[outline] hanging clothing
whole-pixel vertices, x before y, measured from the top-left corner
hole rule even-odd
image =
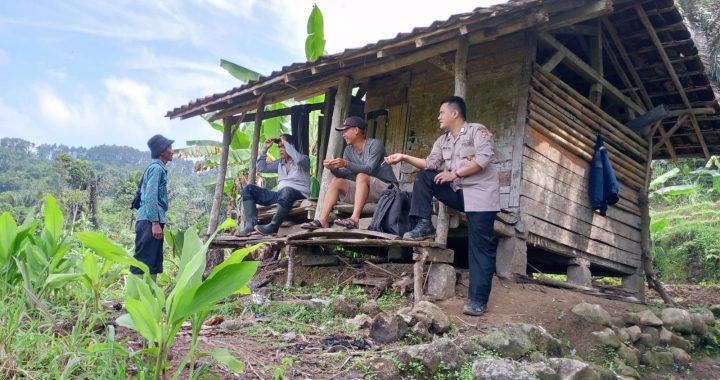
[[[589,194],[592,209],[601,215],[606,215],[608,205],[616,204],[619,200],[619,185],[613,170],[611,164],[607,150],[604,145],[602,137],[598,135],[596,140],[589,178]]]

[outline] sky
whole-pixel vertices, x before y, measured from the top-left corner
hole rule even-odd
[[[451,15],[502,2],[498,0],[369,0],[357,1],[335,0],[160,0],[152,1],[40,0],[28,1],[0,0],[0,137],[18,137],[35,143],[64,144],[69,146],[126,145],[145,150],[147,139],[158,132],[177,141],[173,147],[183,147],[187,140],[207,139],[221,140],[221,134],[211,128],[199,117],[183,120],[170,120],[164,117],[167,111],[200,98],[242,85],[219,66],[220,59],[225,59],[264,74],[269,73],[291,63],[305,61],[304,46],[307,19],[315,3],[321,9],[325,22],[326,51],[331,54],[350,48],[359,47],[447,18]]]

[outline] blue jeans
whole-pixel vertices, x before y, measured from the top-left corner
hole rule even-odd
[[[243,188],[242,195],[244,201],[252,201],[256,204],[267,206],[268,205],[277,204],[285,208],[290,209],[296,200],[305,199],[306,197],[298,190],[288,187],[283,188],[276,192],[253,184],[249,184]]]
[[[494,223],[496,212],[466,212],[468,223],[467,229],[468,237],[470,281],[468,299],[483,304],[487,304],[491,290],[493,275],[495,271],[497,246],[497,240],[494,233]],[[413,188],[410,213],[411,216],[430,220],[432,213],[432,198],[434,197],[449,207],[464,212],[464,200],[462,190],[453,191],[449,183],[437,184],[434,179],[438,172],[430,170],[422,170],[417,173]]]

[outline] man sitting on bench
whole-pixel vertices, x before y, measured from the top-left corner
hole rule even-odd
[[[366,125],[362,117],[350,116],[336,129],[342,131],[343,138],[347,144],[342,158],[336,158],[325,160],[322,165],[331,171],[335,177],[330,184],[325,195],[322,211],[318,219],[301,225],[302,228],[309,229],[327,228],[329,224],[329,217],[334,205],[340,200],[346,203],[354,203],[354,208],[351,217],[335,221],[336,225],[352,229],[358,228],[362,210],[366,202],[377,202],[385,189],[392,183],[398,182],[390,165],[384,164],[385,149],[384,144],[379,140],[365,138]]]
[[[295,148],[296,142],[294,136],[287,134],[283,134],[279,137],[274,139],[267,139],[264,143],[261,154],[257,158],[257,172],[278,174],[278,191],[273,191],[250,183],[242,190],[243,206],[243,214],[245,222],[245,228],[237,235],[244,236],[251,234],[269,235],[277,232],[282,222],[286,219],[296,200],[308,198],[310,188],[310,160],[308,156],[300,153]],[[257,225],[257,204],[264,205],[278,204],[277,209],[270,223],[263,225]],[[280,158],[267,163],[267,152],[273,143],[277,144],[280,152]]]

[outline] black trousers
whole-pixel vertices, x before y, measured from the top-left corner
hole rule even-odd
[[[162,252],[164,239],[160,240],[156,239],[152,236],[152,222],[145,220],[136,221],[135,253],[134,258],[148,266],[151,274],[163,273],[163,257]],[[131,266],[130,273],[135,274],[143,274],[143,271],[139,268]],[[164,224],[161,224],[161,228],[164,228]]]
[[[468,235],[470,282],[468,296],[469,300],[483,304],[487,304],[491,291],[493,275],[495,271],[497,246],[497,240],[494,233],[494,223],[496,212],[486,212],[466,212],[468,223]],[[449,183],[435,184],[434,179],[438,172],[429,170],[421,170],[417,175],[414,184],[411,204],[410,215],[418,218],[430,219],[432,214],[432,197],[436,198],[447,206],[460,211],[464,211],[464,200],[462,190],[453,191]]]
[[[291,209],[296,200],[305,199],[305,196],[298,190],[288,187],[283,188],[276,192],[253,184],[248,184],[243,189],[242,193],[243,201],[252,201],[256,204],[267,206],[267,205],[278,204],[284,208]]]

